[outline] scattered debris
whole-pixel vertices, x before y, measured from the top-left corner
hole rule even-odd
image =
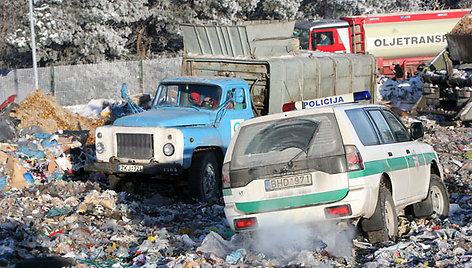
[[[455,25],[455,26],[451,31],[450,33],[455,34],[472,34],[472,15],[468,14],[463,17],[462,18],[459,22],[459,23]]]
[[[18,129],[22,129],[33,126],[37,126],[47,133],[54,133],[60,130],[89,130],[90,132],[89,139],[86,144],[94,144],[94,134],[96,127],[104,125],[109,121],[107,118],[91,119],[84,117],[72,112],[67,109],[60,106],[52,95],[47,94],[40,90],[36,90],[19,103],[17,108],[13,111],[12,116],[20,121],[18,125]]]
[[[94,159],[94,150],[84,144],[93,131],[87,132],[85,128],[65,129],[88,121],[57,108],[49,108],[42,110],[43,106],[55,107],[51,97],[37,92],[39,106],[28,101],[30,106],[42,111],[50,111],[51,117],[39,117],[43,123],[54,118],[58,120],[53,126],[23,124],[16,138],[8,142],[0,143],[0,266],[30,267],[34,264],[49,267],[73,266],[78,267],[140,267],[229,267],[336,266],[366,267],[389,266],[404,266],[467,267],[472,265],[472,230],[470,224],[472,216],[472,129],[455,125],[433,116],[410,117],[403,113],[402,120],[408,124],[416,120],[422,121],[425,127],[424,141],[434,146],[443,166],[451,201],[450,218],[431,217],[424,219],[414,219],[406,215],[399,218],[399,241],[373,245],[359,235],[353,240],[352,251],[344,256],[337,255],[336,236],[340,233],[323,231],[324,236],[314,236],[304,241],[300,240],[306,233],[288,235],[291,240],[295,239],[297,243],[272,242],[269,238],[279,238],[280,233],[270,236],[252,236],[245,233],[234,233],[228,226],[221,203],[212,205],[186,199],[181,192],[168,185],[145,184],[141,195],[131,195],[123,192],[117,193],[108,189],[107,178],[102,174],[88,174],[80,171],[83,163]],[[21,104],[17,114],[21,119],[28,114],[40,113]],[[272,245],[274,250],[261,250],[261,239],[267,239],[265,246]],[[98,114],[109,105],[99,109],[94,116],[103,120]],[[63,118],[70,118],[73,123],[65,124]]]

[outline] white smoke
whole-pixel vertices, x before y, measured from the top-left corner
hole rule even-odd
[[[297,225],[285,222],[279,224],[275,227],[258,229],[253,235],[253,242],[250,249],[255,252],[260,252],[269,258],[285,259],[288,264],[303,264],[312,263],[316,258],[316,254],[327,255],[335,257],[341,257],[350,260],[353,256],[353,240],[356,234],[356,228],[351,224],[347,224],[346,222],[340,223],[333,221],[325,221],[307,225]]]

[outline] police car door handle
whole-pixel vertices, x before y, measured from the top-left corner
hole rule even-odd
[[[410,150],[408,149],[406,149],[406,153],[409,154],[410,154]]]
[[[391,157],[393,156],[393,153],[392,152],[388,152],[388,156]]]

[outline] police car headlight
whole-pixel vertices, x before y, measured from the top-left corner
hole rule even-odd
[[[102,142],[98,142],[96,145],[96,152],[99,154],[103,153],[105,150],[104,144]]]
[[[163,152],[166,156],[170,156],[174,154],[175,149],[173,144],[169,143],[166,143],[163,147]]]

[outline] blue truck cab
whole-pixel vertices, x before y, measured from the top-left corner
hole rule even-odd
[[[115,190],[127,190],[145,177],[155,177],[183,175],[187,178],[189,191],[195,198],[210,202],[219,196],[221,181],[220,177],[223,158],[234,132],[243,121],[254,117],[248,84],[245,80],[237,78],[215,77],[179,77],[166,79],[161,82],[152,103],[152,107],[146,111],[122,117],[114,121],[113,125],[108,125],[97,128],[95,136],[97,161],[86,165],[85,171],[103,172],[109,176],[111,188]]]

